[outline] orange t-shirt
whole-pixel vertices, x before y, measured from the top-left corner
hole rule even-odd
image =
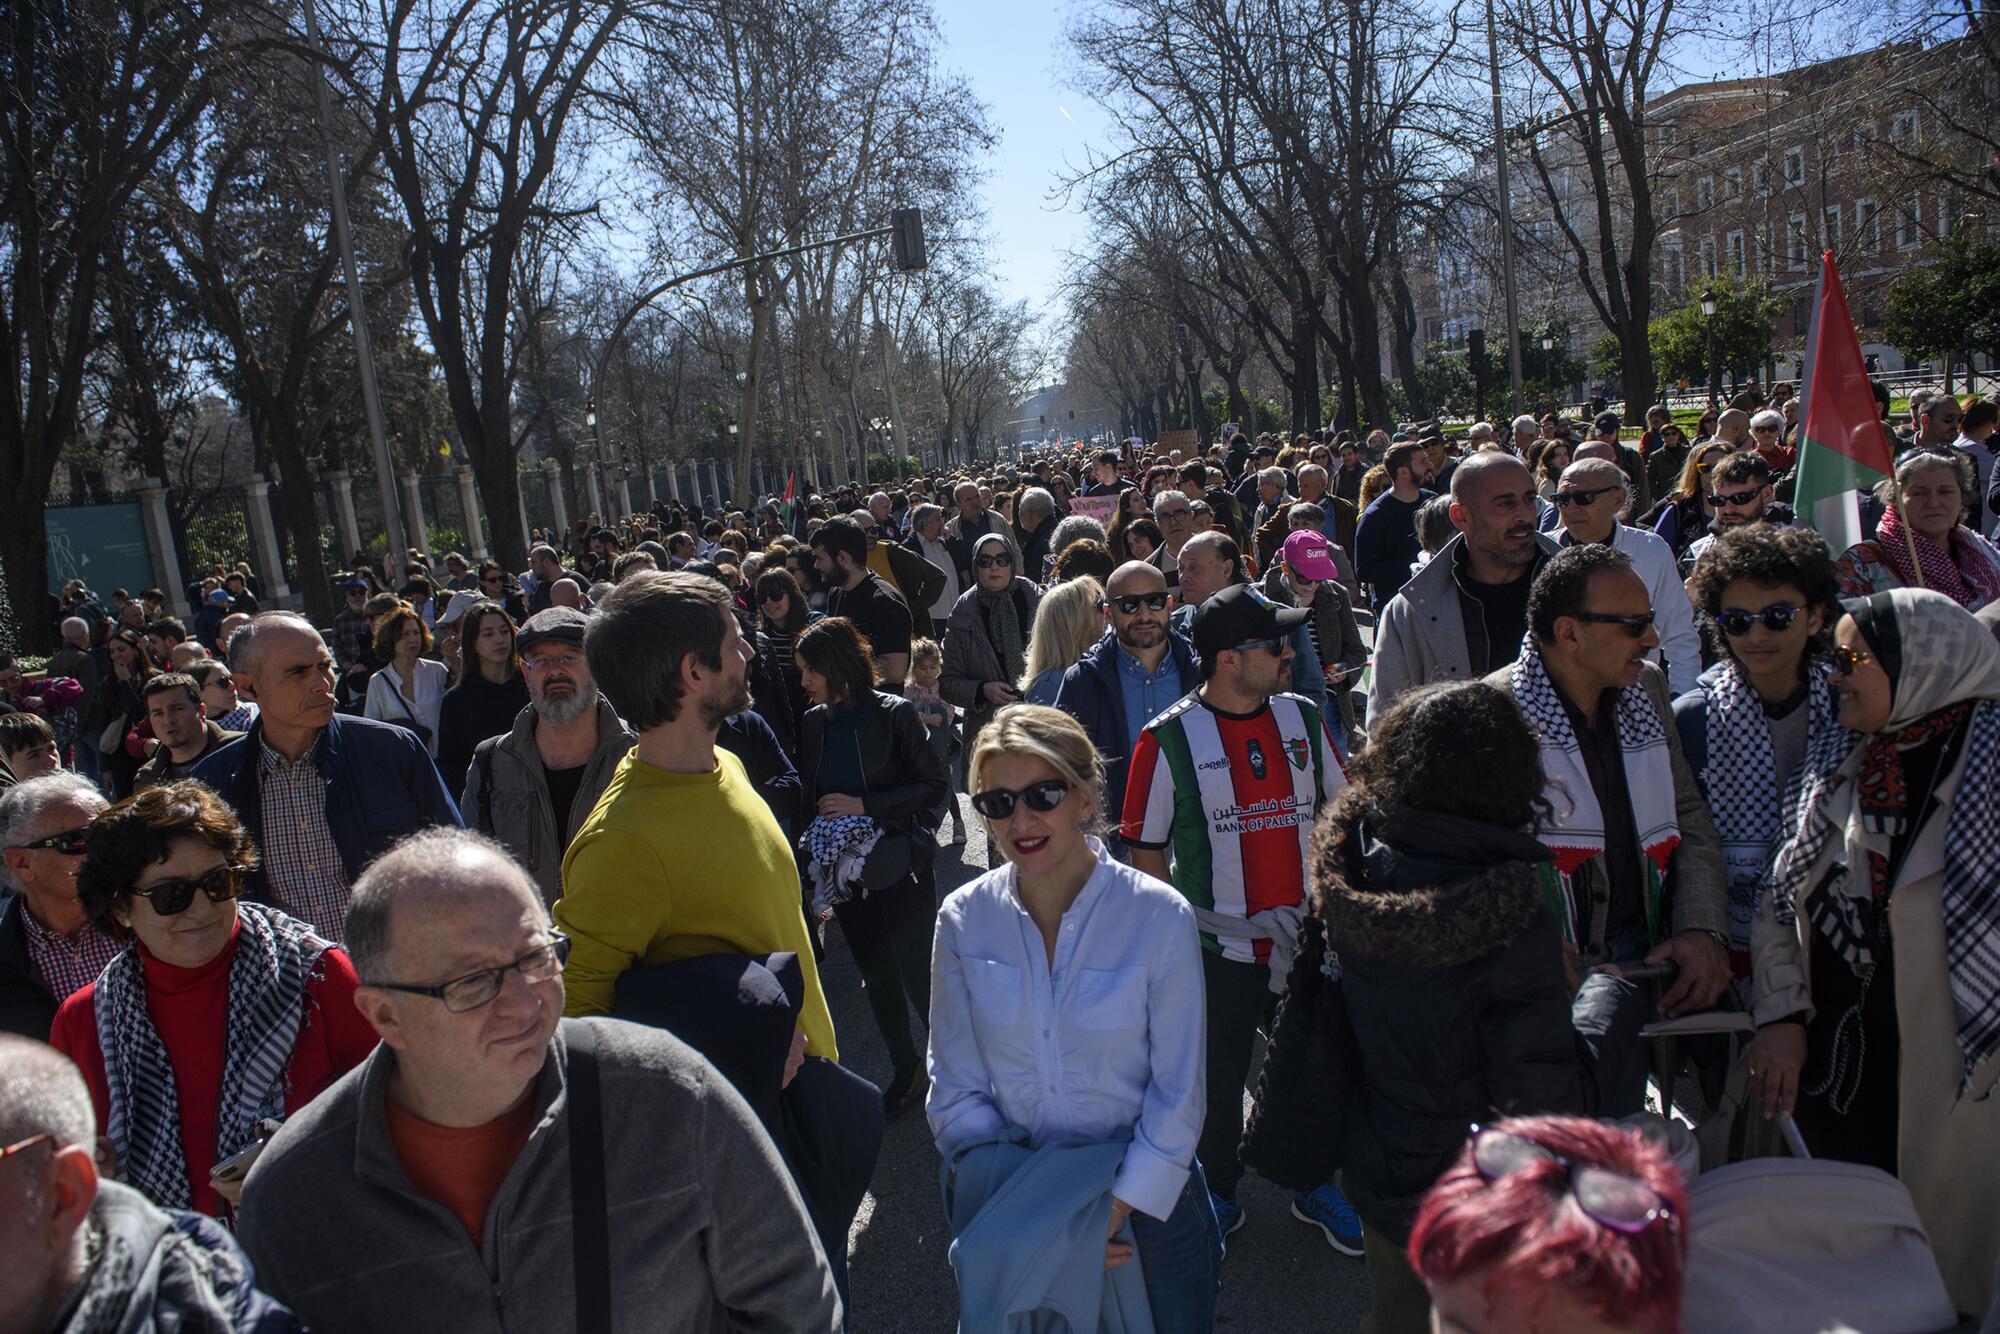
[[[448,1127],[431,1124],[400,1108],[392,1097],[385,1100],[390,1137],[400,1163],[418,1192],[451,1210],[467,1230],[476,1248],[483,1248],[483,1231],[487,1210],[528,1137],[536,1120],[532,1090],[515,1108],[486,1123],[471,1127]]]

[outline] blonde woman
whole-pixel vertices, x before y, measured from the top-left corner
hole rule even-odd
[[[973,804],[1006,863],[948,896],[938,916],[932,966],[926,1116],[950,1175],[962,1292],[974,1292],[964,1265],[1003,1265],[1005,1251],[1057,1238],[1103,1259],[1106,1285],[1143,1298],[1156,1331],[1191,1334],[1211,1330],[1223,1247],[1195,1150],[1204,1114],[1205,1019],[1199,941],[1191,909],[1172,887],[1113,859],[1091,833],[1101,808],[1101,757],[1079,723],[1055,708],[1015,703],[1000,710],[975,743],[968,768]],[[1013,1172],[1060,1182],[1071,1207],[1023,1228],[1016,1209],[1007,1235],[995,1241],[977,1185],[996,1176],[986,1155],[1016,1153],[1021,1141],[1030,1155]]]
[[[1040,601],[1031,634],[1026,666],[1017,684],[1027,702],[1052,706],[1064,673],[1104,634],[1104,620],[1101,608],[1104,592],[1098,580],[1087,576],[1066,581],[1051,588]]]

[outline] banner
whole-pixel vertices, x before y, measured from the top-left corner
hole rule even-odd
[[[112,588],[123,586],[134,596],[157,583],[139,503],[117,503],[86,506],[50,507],[43,512],[48,548],[48,592],[59,595],[62,585],[72,579],[83,579],[93,592],[106,597]]]
[[[1893,473],[1892,452],[1831,250],[1825,252],[1815,297],[1801,385],[1800,439],[1795,496],[1796,520],[1818,529],[1836,556],[1863,539],[1857,494]]]
[[[1075,496],[1068,502],[1071,515],[1081,515],[1097,519],[1108,531],[1115,517],[1119,497],[1114,495]]]

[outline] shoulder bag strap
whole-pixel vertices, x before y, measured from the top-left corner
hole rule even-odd
[[[563,1023],[567,1052],[568,1112],[577,1329],[581,1334],[607,1334],[612,1328],[608,1224],[596,1031],[585,1021]]]
[[[493,738],[480,743],[475,752],[475,761],[480,780],[481,802],[480,826],[482,831],[490,837],[496,832],[492,810],[493,764],[493,751],[501,738]]]

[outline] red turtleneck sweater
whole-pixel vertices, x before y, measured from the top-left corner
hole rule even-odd
[[[169,1057],[178,1094],[181,1135],[193,1209],[211,1216],[221,1216],[224,1204],[209,1184],[209,1173],[217,1161],[218,1108],[224,1066],[229,974],[241,929],[240,919],[227,945],[205,964],[186,969],[160,961],[135,941],[144,973],[149,1014]],[[378,1037],[354,1005],[357,976],[345,951],[334,948],[322,955],[322,978],[308,986],[310,999],[288,1071],[287,1115],[294,1113],[369,1054]],[[109,1123],[109,1089],[94,1011],[95,983],[73,993],[58,1011],[49,1041],[78,1064],[90,1090],[101,1129]]]

